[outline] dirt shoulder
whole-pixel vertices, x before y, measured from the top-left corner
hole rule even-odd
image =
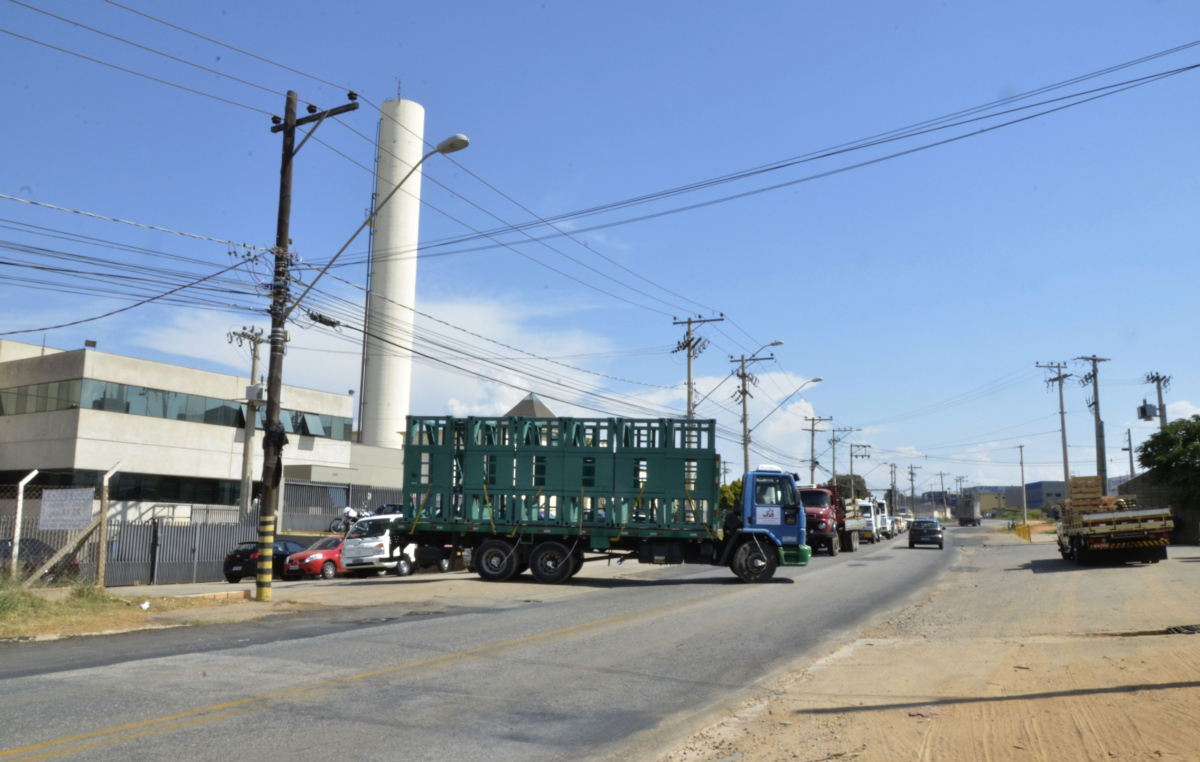
[[[1170,561],[1154,565],[1080,568],[1061,560],[1053,545],[995,542],[991,539],[959,550],[959,559],[934,590],[886,622],[870,627],[829,655],[781,679],[733,713],[678,745],[662,762],[709,762],[741,755],[744,760],[969,761],[1043,760],[1047,761],[1196,759],[1200,730],[1194,721],[1200,706],[1200,635],[1164,634],[1167,627],[1200,623],[1200,592],[1194,583],[1200,548],[1172,548]]]

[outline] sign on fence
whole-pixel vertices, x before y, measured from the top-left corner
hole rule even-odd
[[[42,493],[41,510],[38,530],[80,530],[86,528],[93,518],[94,497],[95,491],[92,487],[77,489],[45,489]]]

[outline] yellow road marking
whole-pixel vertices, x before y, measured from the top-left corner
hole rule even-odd
[[[110,745],[222,719],[247,709],[259,708],[255,704],[264,706],[271,700],[292,697],[347,683],[436,665],[449,667],[452,662],[481,654],[570,634],[579,634],[586,630],[655,615],[673,609],[733,594],[750,588],[737,587],[733,589],[653,608],[584,623],[504,642],[444,655],[406,664],[334,679],[254,697],[250,697],[175,714],[1,751],[0,759],[21,757],[20,762],[54,759],[101,746]],[[82,742],[93,742],[50,751],[52,747]],[[21,756],[44,750],[50,750],[35,756]]]

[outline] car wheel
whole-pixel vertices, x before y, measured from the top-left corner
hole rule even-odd
[[[397,576],[402,577],[410,576],[413,572],[413,564],[407,555],[403,555],[398,561],[396,569]]]
[[[326,561],[321,568],[320,577],[327,580],[335,577],[336,573],[336,564],[331,561]]]
[[[911,542],[908,545],[909,549],[914,549],[915,547],[915,543]]]
[[[530,557],[530,569],[536,581],[543,584],[559,584],[570,578],[574,563],[570,552],[563,544],[556,541],[547,541],[535,547]]]
[[[437,564],[438,571],[441,573],[447,573],[452,571],[454,563],[452,559],[440,559]]]
[[[943,543],[939,543],[938,547],[939,549],[940,550],[944,549],[944,545]]]
[[[241,582],[242,577],[238,575],[226,574],[225,577],[226,581],[231,584],[237,584]]]

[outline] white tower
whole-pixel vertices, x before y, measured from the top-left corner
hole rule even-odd
[[[367,305],[368,333],[381,338],[364,337],[365,356],[361,426],[363,444],[396,448],[403,446],[405,422],[410,402],[412,359],[411,351],[416,289],[418,230],[422,171],[418,169],[383,208],[375,219],[371,259],[370,289]],[[377,201],[386,197],[423,156],[424,108],[411,100],[386,100],[381,107],[376,195]]]

